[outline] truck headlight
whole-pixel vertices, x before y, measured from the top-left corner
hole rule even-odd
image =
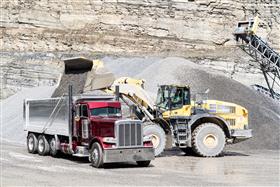
[[[103,140],[103,142],[108,143],[116,144],[114,143],[116,143],[116,139],[113,137],[104,137]]]

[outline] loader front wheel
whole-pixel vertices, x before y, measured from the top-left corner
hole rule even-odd
[[[204,123],[195,128],[192,134],[192,148],[195,153],[200,156],[207,157],[214,157],[219,156],[222,154],[225,144],[225,134],[221,127],[215,124],[211,123]]]
[[[157,125],[152,123],[149,123],[145,125],[144,126],[143,132],[144,136],[151,136],[154,149],[155,155],[156,156],[160,155],[164,150],[166,143],[166,136],[164,131],[161,127]]]

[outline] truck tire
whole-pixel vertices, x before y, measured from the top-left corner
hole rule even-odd
[[[138,166],[143,167],[148,167],[151,161],[138,161],[136,162]]]
[[[30,133],[27,138],[27,149],[29,153],[35,154],[37,152],[38,148],[38,140],[36,136],[32,133]]]
[[[59,150],[56,149],[57,145],[56,146],[57,143],[55,139],[55,137],[52,137],[49,143],[50,151],[50,155],[54,157],[56,157],[58,154]]]
[[[150,135],[152,136],[152,141],[154,149],[155,155],[155,156],[159,156],[164,150],[166,143],[166,136],[164,130],[159,126],[155,124],[151,123],[146,123],[148,124],[145,124],[143,129],[143,133],[145,136]]]
[[[223,151],[225,144],[225,134],[223,130],[218,125],[211,123],[204,123],[195,128],[195,129],[192,134],[192,148],[195,153],[200,156],[207,157],[215,157],[221,155]]]
[[[103,151],[99,143],[98,142],[94,142],[90,150],[90,159],[89,159],[91,162],[93,167],[99,168],[103,166]]]
[[[48,142],[44,135],[40,135],[38,138],[38,154],[42,156],[44,156],[48,154],[50,150],[50,147]]]

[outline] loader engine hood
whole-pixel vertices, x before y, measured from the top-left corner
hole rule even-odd
[[[248,110],[245,108],[239,105],[233,103],[215,100],[205,100],[198,104],[194,104],[195,108],[201,108],[205,110],[209,113],[216,115],[223,118],[230,126],[231,128],[240,129],[244,129],[248,128]]]

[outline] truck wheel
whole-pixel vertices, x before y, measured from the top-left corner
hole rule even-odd
[[[160,155],[164,150],[166,143],[166,136],[164,131],[161,127],[157,125],[152,123],[148,123],[147,125],[144,125],[143,132],[144,136],[151,135],[152,139],[153,147],[154,147],[155,155],[156,156]]]
[[[44,135],[40,135],[38,138],[38,151],[39,155],[42,155],[43,156],[48,154],[50,150],[49,144],[47,140]]]
[[[99,168],[103,166],[103,151],[99,143],[98,142],[94,142],[90,150],[90,160],[92,164],[93,167]]]
[[[151,161],[137,161],[137,165],[141,167],[148,167]]]
[[[224,132],[218,125],[211,123],[204,123],[195,128],[195,129],[192,134],[192,148],[194,152],[200,156],[207,157],[215,157],[220,155],[223,151],[225,144],[225,136]]]
[[[30,133],[27,138],[27,149],[29,153],[35,154],[37,152],[38,146],[38,140],[36,136],[32,133]]]
[[[56,146],[57,143],[55,139],[55,137],[52,137],[49,143],[50,151],[50,155],[54,157],[56,157],[58,153],[58,150],[56,149],[57,145]]]

